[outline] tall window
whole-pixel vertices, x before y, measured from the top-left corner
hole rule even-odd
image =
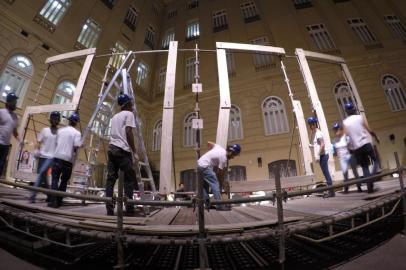
[[[166,32],[162,40],[161,48],[165,49],[169,48],[169,44],[170,42],[175,40],[175,33],[173,29],[171,29],[167,31]]]
[[[141,61],[138,65],[137,69],[137,73],[136,82],[139,86],[145,88],[147,80],[148,74],[148,68],[146,64],[142,62]]]
[[[157,151],[161,149],[161,145],[162,127],[162,120],[158,120],[154,125],[153,134],[152,151]]]
[[[46,25],[45,26],[49,28],[49,30],[54,31],[57,25],[70,6],[71,4],[71,0],[48,0],[43,7],[39,13],[36,17],[35,20],[40,23],[42,22]]]
[[[401,83],[399,79],[393,75],[389,74],[387,74],[382,77],[382,86],[385,92],[385,95],[392,111],[395,112],[399,111],[406,110],[406,97],[405,92]]]
[[[293,2],[295,6],[295,8],[300,9],[309,7],[313,7],[312,6],[311,0],[293,0]]]
[[[197,176],[196,169],[187,169],[189,170],[184,170],[180,172],[180,183],[184,184],[184,187],[185,191],[190,192],[196,191],[197,189]]]
[[[270,179],[275,179],[274,168],[275,166],[279,166],[279,173],[281,177],[288,177],[295,176],[297,175],[296,164],[295,160],[278,160],[268,164],[269,176]]]
[[[169,10],[167,14],[167,18],[169,19],[174,17],[177,16],[177,9],[171,9],[173,10]]]
[[[247,23],[255,21],[260,19],[260,17],[257,11],[255,3],[253,1],[249,1],[249,2],[242,3],[240,6],[245,23]]]
[[[199,1],[197,0],[189,0],[187,4],[187,8],[189,9],[193,9],[198,7],[199,5]]]
[[[191,85],[195,80],[196,67],[195,64],[195,57],[191,57],[191,58],[186,59],[185,80],[185,85],[183,86],[187,87],[191,86]]]
[[[53,104],[62,104],[69,103],[71,102],[74,95],[75,89],[75,85],[71,82],[67,80],[64,80],[58,84],[55,95],[53,99]],[[66,118],[70,112],[66,111],[62,113]]]
[[[0,78],[0,99],[5,102],[7,94],[11,93],[15,93],[19,98],[17,104],[20,107],[23,101],[24,97],[26,93],[32,77],[33,73],[33,66],[31,60],[27,57],[23,55],[18,54],[11,57],[8,62]]]
[[[271,67],[272,61],[272,56],[268,53],[256,53],[254,54],[253,55],[253,59],[254,65],[257,70]],[[268,45],[268,41],[266,37],[261,37],[254,40],[251,40],[250,43],[256,45]]]
[[[186,41],[193,40],[199,38],[200,34],[199,25],[199,21],[192,21],[194,22],[190,22],[187,26]]]
[[[146,32],[145,37],[144,43],[150,47],[152,50],[154,46],[155,36],[155,31],[153,27],[154,26],[149,25]]]
[[[112,66],[117,69],[118,69],[124,60],[126,56],[123,54],[119,54],[121,55],[115,55],[113,58],[112,62]],[[114,48],[115,49],[114,52],[117,53],[123,53],[127,51],[127,49],[125,45],[118,41],[117,41]]]
[[[193,124],[192,126],[193,119],[197,119],[196,115],[193,111],[192,113],[190,113],[185,117],[184,121],[183,130],[184,128],[183,135],[183,146],[186,147],[192,147],[195,145],[196,141],[197,130],[195,129],[193,129]]]
[[[229,170],[225,179],[229,178],[230,181],[246,181],[247,177],[246,176],[246,167],[244,166],[236,165],[232,165],[234,166],[229,166]]]
[[[289,130],[286,113],[285,107],[283,101],[278,97],[274,96],[270,96],[265,99],[262,104],[262,111],[265,130],[265,135],[274,135],[278,134],[287,133]]]
[[[241,113],[240,109],[236,106],[232,104],[230,111],[229,124],[228,135],[228,139],[229,141],[241,139],[243,138],[242,127]]]
[[[158,82],[158,91],[159,93],[164,92],[165,88],[166,74],[166,67],[162,67],[159,71]]]
[[[97,41],[101,31],[101,27],[93,20],[90,17],[82,27],[82,29],[77,40],[78,43],[87,48],[91,48],[96,46]]]
[[[345,104],[350,102],[356,106],[356,103],[351,90],[347,83],[343,81],[336,83],[334,87],[334,93],[338,107],[339,112],[342,119],[346,118],[345,108]]]
[[[373,45],[377,43],[377,41],[375,37],[366,24],[363,20],[362,18],[355,18],[351,19],[348,19],[347,21],[352,29],[364,45]]]
[[[234,56],[234,54],[228,51],[226,54],[227,67],[228,73],[228,74],[232,76],[235,75],[236,71],[235,61]]]
[[[135,27],[138,15],[138,11],[132,6],[130,6],[126,14],[124,22],[131,30],[135,31]]]
[[[213,13],[213,32],[216,32],[224,30],[228,28],[227,15],[227,14],[225,10],[221,10]]]
[[[311,37],[320,51],[329,51],[337,49],[330,35],[324,25],[325,24],[316,24],[314,25],[310,25],[306,27]]]
[[[103,103],[99,112],[96,117],[95,121],[93,122],[93,126],[92,131],[100,136],[110,136],[111,130],[111,123],[112,125],[111,119],[112,111],[111,113],[112,108],[111,103],[107,102],[103,102]]]
[[[392,31],[393,35],[397,38],[402,40],[406,40],[406,28],[402,21],[396,16],[394,15],[386,15],[388,16],[384,16],[384,18],[387,24],[388,24]]]

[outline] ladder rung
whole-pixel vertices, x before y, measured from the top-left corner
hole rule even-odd
[[[110,99],[115,100],[115,97],[110,93],[107,94],[107,95]]]
[[[142,181],[153,181],[153,179],[149,178],[141,178]]]

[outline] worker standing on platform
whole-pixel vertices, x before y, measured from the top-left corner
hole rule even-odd
[[[75,127],[80,120],[79,116],[76,112],[69,116],[69,125],[65,127],[59,129],[57,133],[56,144],[54,155],[52,170],[52,182],[51,186],[53,190],[56,190],[66,192],[67,184],[71,176],[73,168],[74,155],[77,150],[81,145],[81,134]],[[51,196],[48,206],[56,208],[61,206],[63,198],[58,196]]]
[[[19,138],[17,129],[18,125],[18,118],[14,111],[15,111],[18,97],[13,93],[9,93],[6,97],[6,104],[4,109],[0,109],[0,176],[2,176],[4,172],[4,169],[9,152],[10,146],[11,135],[13,134],[16,139],[21,142]]]
[[[215,200],[221,200],[221,192],[219,186],[219,177],[220,180],[224,177],[224,173],[227,165],[227,160],[231,159],[240,154],[241,148],[239,144],[227,146],[227,150],[219,145],[209,142],[209,151],[199,158],[198,162],[198,170],[199,176],[203,181],[203,190],[204,198],[206,201],[206,207],[210,203],[208,194],[210,186]],[[219,205],[221,206],[217,206],[216,210],[229,210],[223,205]],[[217,177],[215,171],[213,170],[217,170]]]
[[[109,148],[108,149],[108,159],[107,170],[108,174],[106,184],[106,197],[113,197],[114,186],[117,179],[119,170],[124,171],[124,191],[125,195],[128,199],[132,199],[135,186],[137,185],[137,181],[134,169],[133,170],[134,162],[139,159],[137,157],[133,130],[136,126],[133,110],[133,100],[126,94],[120,94],[118,97],[118,104],[121,108],[121,111],[113,116],[112,123]],[[114,215],[115,204],[112,202],[107,202],[106,205],[107,215]],[[130,204],[126,204],[126,215],[134,215],[134,206]]]
[[[50,119],[49,119],[51,126],[43,128],[38,136],[37,149],[35,155],[38,159],[38,175],[34,185],[36,187],[44,186],[48,188],[47,178],[48,170],[52,167],[53,163],[54,153],[56,146],[57,133],[58,129],[58,124],[60,123],[61,115],[58,111],[54,111],[50,113]],[[35,204],[36,193],[37,192],[33,191],[30,197],[30,202]],[[47,196],[47,201],[49,201],[49,196]]]
[[[356,168],[356,163],[353,156],[350,153],[348,147],[349,137],[344,134],[343,127],[339,122],[335,122],[332,127],[335,134],[335,137],[333,145],[334,149],[334,155],[337,155],[340,163],[341,170],[343,173],[344,178],[344,182],[348,181],[348,176],[349,166],[351,166],[355,178],[359,178]],[[344,186],[344,194],[348,193],[349,186]],[[362,192],[361,185],[357,183],[358,192]]]
[[[326,180],[327,186],[332,186],[332,179],[329,171],[328,164],[329,155],[327,151],[325,143],[324,136],[320,129],[318,127],[318,119],[312,116],[307,119],[307,121],[314,136],[313,141],[312,147],[314,148],[314,155],[316,162],[319,162],[323,174]],[[331,189],[325,197],[335,197],[335,192]]]
[[[354,152],[358,164],[362,167],[363,173],[363,177],[367,177],[371,175],[368,167],[369,163],[369,159],[371,159],[373,163],[373,167],[372,174],[376,174],[378,169],[378,163],[376,155],[374,149],[372,145],[372,139],[370,135],[372,135],[376,140],[379,144],[379,139],[375,133],[371,130],[365,118],[358,114],[353,104],[351,103],[345,103],[345,109],[347,114],[347,118],[343,121],[344,129],[345,134],[349,136],[350,140],[349,148]],[[373,193],[373,182],[367,182],[368,193]]]

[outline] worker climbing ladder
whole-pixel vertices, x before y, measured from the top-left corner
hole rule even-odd
[[[130,50],[127,54],[119,68],[115,72],[111,80],[108,85],[104,79],[103,82],[96,107],[83,134],[82,140],[84,141],[90,133],[91,135],[87,148],[88,152],[88,161],[91,167],[95,165],[101,144],[104,146],[102,138],[106,136],[110,124],[110,120],[113,116],[117,108],[116,103],[119,94],[124,93],[130,96],[134,102],[133,111],[136,122],[135,134],[134,135],[137,148],[137,153],[140,159],[135,161],[134,168],[138,184],[140,194],[142,200],[151,199],[156,194],[156,190],[144,143],[144,140],[142,135],[141,124],[136,106],[134,94],[130,77],[128,73],[136,59],[131,60],[130,64],[126,68],[126,64],[133,53]],[[144,187],[146,181],[151,189],[151,194],[145,194]],[[91,169],[88,177],[91,177]],[[107,75],[108,68],[105,70]],[[141,171],[145,172],[144,176]],[[121,79],[119,84],[119,79]]]

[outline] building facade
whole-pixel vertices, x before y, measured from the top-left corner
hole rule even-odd
[[[196,45],[202,49],[214,50],[216,41],[243,43],[284,47],[289,57],[284,59],[294,96],[301,101],[305,116],[310,115],[312,110],[294,52],[296,47],[340,56],[346,60],[359,91],[369,123],[382,140],[377,146],[383,168],[393,168],[395,164],[393,152],[398,151],[401,156],[405,156],[406,118],[406,3],[401,0],[340,0],[255,0],[233,1],[194,0],[164,1],[97,0],[87,1],[63,0],[24,1],[1,0],[0,28],[2,41],[0,49],[1,77],[0,81],[2,94],[7,92],[6,86],[20,94],[19,113],[28,105],[61,102],[69,98],[81,68],[80,61],[47,67],[44,63],[46,57],[82,48],[97,47],[97,54],[108,53],[112,47],[117,51],[167,49],[170,41],[177,40],[180,48],[193,49]],[[230,162],[232,180],[260,180],[272,177],[269,167],[278,162],[290,176],[303,173],[298,134],[287,89],[280,68],[280,59],[266,54],[230,52],[227,56],[232,105],[229,128],[229,142],[242,144],[243,154]],[[174,134],[173,138],[175,179],[187,183],[192,188],[197,155],[194,150],[195,132],[191,127],[195,102],[191,87],[196,78],[195,53],[190,51],[179,51],[177,60],[175,94]],[[160,137],[162,133],[162,104],[165,82],[167,53],[136,55],[136,68],[131,75],[136,86],[137,104],[141,109],[144,135],[150,158],[157,168],[160,162]],[[312,61],[310,65],[329,127],[343,118],[343,104],[353,97],[339,66]],[[198,78],[203,85],[203,92],[200,96],[200,113],[204,121],[201,142],[205,151],[205,142],[215,140],[219,104],[217,70],[215,52],[199,52]],[[96,58],[87,82],[81,103],[82,126],[86,125],[96,101],[107,58]],[[26,147],[30,148],[35,140],[34,127],[30,124]],[[46,116],[38,116],[36,129],[40,129],[46,122]],[[48,69],[48,74],[40,93],[36,94],[43,75]],[[113,70],[119,65],[121,57],[113,59]],[[314,166],[317,179],[322,180],[318,166]],[[98,158],[101,165],[106,161],[101,153]],[[98,132],[96,125],[93,132]]]

